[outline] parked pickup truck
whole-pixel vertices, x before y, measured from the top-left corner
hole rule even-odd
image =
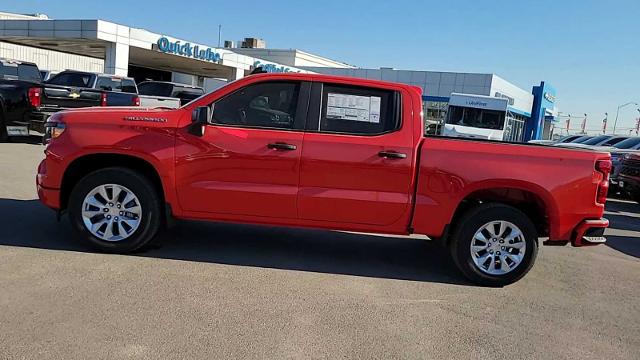
[[[144,81],[138,84],[138,89],[141,100],[141,106],[146,107],[163,107],[178,108],[199,97],[204,95],[204,90],[199,87],[177,83],[160,81]]]
[[[68,70],[57,74],[44,84],[36,64],[4,59],[0,59],[0,141],[4,141],[10,136],[26,136],[32,130],[45,133],[44,125],[49,116],[58,111],[71,108],[98,106],[135,106],[140,104],[135,83],[132,79],[117,77],[112,75],[88,73]]]
[[[259,74],[242,78],[179,109],[95,108],[60,112],[48,119],[53,135],[37,173],[38,194],[42,202],[60,213],[66,212],[77,237],[101,251],[120,253],[132,252],[148,244],[172,218],[191,219],[393,234],[422,234],[445,243],[461,272],[475,283],[498,287],[521,279],[534,264],[541,236],[548,238],[546,244],[583,246],[602,243],[607,220],[602,218],[611,166],[610,154],[586,150],[452,138],[423,137],[421,89],[403,84],[310,74]]]
[[[34,115],[37,111],[36,107],[41,83],[41,76],[38,68],[34,63],[24,62],[0,58],[0,141],[6,141],[9,136],[24,136],[29,135],[29,126],[34,116],[40,119],[40,116]],[[40,125],[44,125],[43,121]]]
[[[50,110],[58,111],[62,109],[70,108],[96,106],[139,106],[140,102],[135,81],[131,78],[113,75],[69,70],[65,70],[55,75],[47,81],[42,96],[42,106],[45,111]]]

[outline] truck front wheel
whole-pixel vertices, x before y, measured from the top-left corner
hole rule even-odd
[[[142,175],[128,168],[111,167],[92,172],[80,180],[73,189],[70,195],[68,206],[68,213],[72,227],[80,238],[94,248],[101,251],[115,253],[128,253],[139,249],[150,242],[157,234],[161,224],[161,210],[160,199],[152,183]]]
[[[534,225],[526,215],[516,208],[506,205],[505,204],[484,204],[469,210],[456,222],[450,244],[450,251],[455,263],[462,273],[470,280],[481,285],[490,286],[503,286],[513,283],[526,275],[533,265],[538,252],[537,233]]]

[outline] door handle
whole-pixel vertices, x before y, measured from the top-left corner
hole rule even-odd
[[[290,151],[298,149],[296,145],[278,142],[276,143],[270,143],[266,146],[270,149],[286,151]]]
[[[406,154],[393,151],[380,151],[378,154],[378,156],[389,159],[404,159],[408,156]]]

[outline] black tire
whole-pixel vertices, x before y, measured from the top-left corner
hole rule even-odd
[[[511,206],[495,203],[480,205],[469,210],[455,223],[449,245],[450,252],[456,265],[466,278],[479,285],[494,287],[500,287],[513,283],[525,276],[533,266],[538,252],[537,232],[533,223],[523,212]],[[517,266],[507,273],[499,275],[492,275],[482,270],[475,264],[470,250],[472,241],[477,231],[481,229],[485,224],[500,220],[510,222],[521,230],[525,244],[525,251],[521,261]]]
[[[4,115],[0,111],[0,142],[7,142],[9,138],[8,133],[4,119]]]
[[[162,223],[161,199],[153,184],[145,177],[139,173],[128,168],[116,167],[111,167],[95,171],[87,175],[76,184],[70,195],[68,206],[68,214],[71,225],[80,240],[100,251],[112,253],[130,253],[140,249],[151,242],[157,235]],[[138,197],[142,210],[142,219],[139,225],[128,238],[118,241],[106,241],[95,236],[88,230],[83,221],[82,216],[83,202],[88,193],[97,187],[104,184],[115,184],[123,186],[130,190]]]

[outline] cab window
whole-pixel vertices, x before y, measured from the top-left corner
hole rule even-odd
[[[381,89],[366,88],[342,85],[323,84],[319,123],[311,123],[309,130],[330,133],[340,133],[356,135],[376,135],[391,132],[400,128],[401,111],[400,94],[394,91]]]
[[[284,129],[293,129],[297,111],[300,88],[300,82],[267,82],[249,85],[215,102],[213,109],[213,123],[222,125]]]

